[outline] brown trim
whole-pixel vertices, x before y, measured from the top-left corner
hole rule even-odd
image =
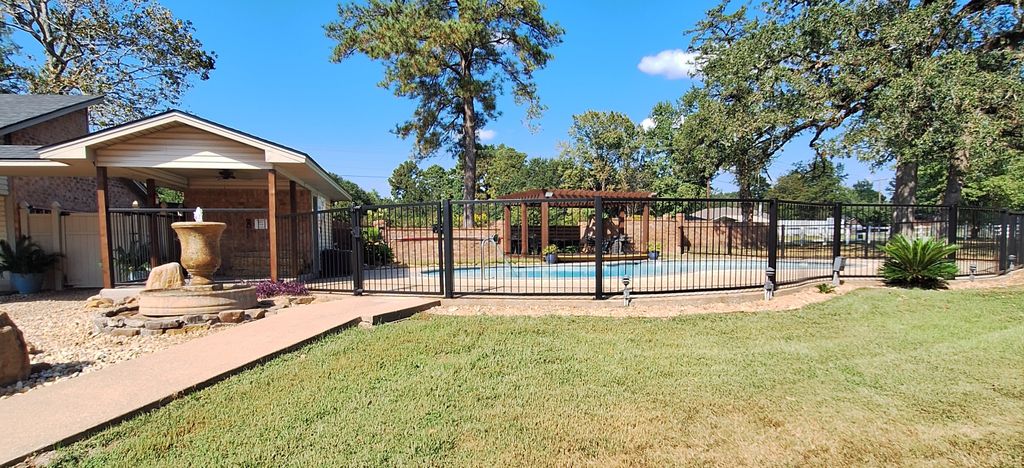
[[[524,202],[520,204],[521,212],[521,249],[520,254],[525,255],[529,254],[528,243],[528,215],[527,206]]]
[[[541,243],[540,247],[542,251],[548,246],[549,242],[549,203],[543,201],[540,208],[541,226]]]
[[[275,282],[279,280],[278,265],[278,237],[276,192],[277,188],[277,172],[273,169],[267,170],[268,182],[268,229],[270,253],[270,279]]]
[[[102,277],[104,288],[114,288],[114,282],[112,262],[112,240],[110,236],[109,195],[108,185],[107,168],[98,166],[96,169],[96,177],[97,209],[99,224],[99,235]]]
[[[503,226],[502,239],[503,251],[505,255],[511,254],[511,207],[505,203],[503,206]]]

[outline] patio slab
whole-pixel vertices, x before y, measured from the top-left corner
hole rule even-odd
[[[97,430],[163,404],[267,359],[295,348],[326,334],[361,322],[380,323],[405,317],[440,304],[435,299],[382,297],[347,297],[340,300],[295,307],[273,316],[196,339],[43,388],[0,401],[0,418],[8,428],[0,445],[0,467],[16,463],[35,453],[77,440]]]

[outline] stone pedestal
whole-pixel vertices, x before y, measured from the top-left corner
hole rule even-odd
[[[242,310],[252,308],[257,304],[257,295],[254,287],[235,284],[188,285],[179,289],[142,291],[139,296],[139,306],[140,314],[149,317],[161,317],[178,316],[194,314],[213,314],[228,310]]]

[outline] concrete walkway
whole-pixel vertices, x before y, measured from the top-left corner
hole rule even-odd
[[[0,420],[6,429],[0,441],[0,466],[16,463],[37,452],[70,442],[143,411],[154,408],[261,361],[292,349],[328,333],[365,321],[376,324],[405,317],[439,304],[438,300],[413,298],[375,297],[347,297],[336,301],[289,308],[276,315],[199,338],[65,381],[0,401]]]

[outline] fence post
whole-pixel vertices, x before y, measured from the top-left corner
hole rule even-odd
[[[833,207],[832,214],[833,218],[832,255],[834,260],[842,255],[841,246],[842,246],[843,234],[842,203],[836,203]]]
[[[454,261],[453,216],[451,200],[445,200],[442,209],[442,222],[443,252],[442,271],[443,269],[443,286],[444,297],[449,299],[454,297]]]
[[[772,299],[776,285],[777,267],[778,241],[778,199],[773,199],[769,201],[769,221],[767,241],[767,247],[768,265],[766,270],[765,289],[765,299]]]
[[[1005,224],[1007,228],[1007,271],[1013,271],[1020,262],[1020,253],[1017,248],[1016,229],[1017,216],[1007,213],[1007,223]]]
[[[947,242],[950,246],[956,244],[958,239],[958,232],[959,218],[958,220],[959,205],[954,203],[949,208],[947,219]],[[956,252],[952,252],[949,257],[950,260],[956,260]]]
[[[604,227],[604,218],[603,201],[602,197],[598,196],[594,198],[595,220],[595,299],[600,300],[604,299],[603,282],[603,261]]]
[[[1004,274],[1007,272],[1008,258],[1008,241],[1009,215],[1007,210],[1003,209],[1000,213],[1000,233],[998,241],[999,255],[999,266],[998,268],[999,274]]]
[[[361,206],[356,205],[350,209],[352,244],[352,253],[351,257],[352,263],[353,294],[357,296],[362,295],[364,291],[363,280],[363,251],[361,218],[362,210]]]
[[[55,201],[51,205],[51,229],[52,235],[51,252],[64,255],[64,247],[62,244],[61,216],[62,208],[59,202]],[[57,268],[54,268],[54,288],[57,292],[63,290],[63,279],[64,261],[62,258]]]

